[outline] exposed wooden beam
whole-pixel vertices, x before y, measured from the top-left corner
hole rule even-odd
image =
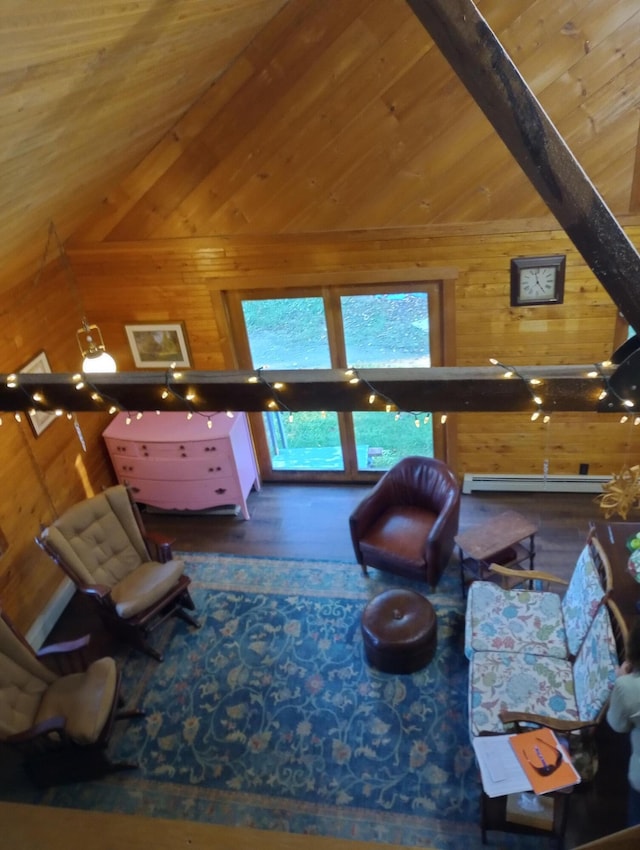
[[[409,5],[461,80],[591,269],[634,329],[640,331],[640,256],[596,190],[472,0],[407,0]]]
[[[259,381],[252,383],[254,372],[183,372],[181,377],[168,379],[164,372],[137,372],[95,376],[79,390],[73,375],[67,373],[0,375],[0,411],[25,411],[30,409],[72,411],[106,411],[114,402],[119,409],[132,411],[175,410],[211,410],[266,411],[271,406],[284,411],[330,411],[384,410],[388,401],[402,411],[418,412],[535,411],[534,391],[529,381],[537,377],[542,383],[534,389],[541,399],[543,412],[570,411],[620,412],[622,399],[614,397],[605,403],[598,400],[611,374],[611,367],[601,370],[601,376],[588,376],[594,366],[518,367],[518,374],[506,379],[503,369],[497,367],[400,369],[365,369],[357,371],[358,383],[351,383],[343,370],[294,370],[262,372]],[[6,385],[10,377],[17,381],[16,387]],[[41,395],[41,401],[33,403],[34,394]],[[193,392],[193,402],[184,400]]]

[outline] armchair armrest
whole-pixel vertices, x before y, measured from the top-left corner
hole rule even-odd
[[[100,584],[93,585],[84,585],[81,589],[80,587],[81,592],[91,595],[98,596],[101,600],[109,596],[111,592],[111,588],[109,586]]]
[[[489,565],[489,571],[500,575],[519,579],[518,584],[532,580],[539,580],[552,583],[556,583],[567,586],[569,582],[551,573],[537,570],[529,570],[515,569],[493,563]]]
[[[597,726],[600,721],[600,716],[594,720],[588,721],[577,721],[563,720],[533,713],[503,710],[499,712],[500,719],[505,725],[512,723],[517,726],[521,723],[533,724],[547,727],[555,731],[564,732],[578,731]]]
[[[32,751],[38,748],[38,741],[44,745],[44,739],[53,733],[58,733],[63,736],[65,732],[66,721],[63,716],[54,716],[38,723],[28,729],[5,738],[5,743],[18,748]]]
[[[89,634],[74,640],[44,646],[36,653],[39,658],[44,656],[51,655],[55,653],[67,653],[80,650],[88,646],[91,638]]]
[[[159,532],[154,531],[150,532],[145,531],[144,536],[153,559],[161,563],[166,563],[172,559],[172,545],[175,541],[175,538],[170,538]]]
[[[39,659],[45,662],[47,666],[60,676],[69,673],[82,672],[88,667],[88,657],[85,651],[90,644],[91,636],[87,634],[77,639],[44,646],[39,649],[36,654]]]

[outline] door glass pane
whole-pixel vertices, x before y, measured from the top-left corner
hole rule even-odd
[[[373,368],[386,367],[405,368],[430,366],[428,294],[423,292],[343,296],[341,300],[347,363],[354,368]],[[433,456],[432,416],[422,411],[402,411],[397,413],[376,412],[354,412],[353,419],[358,451],[358,469],[387,470],[402,457],[413,454]]]
[[[344,471],[344,462],[341,448],[337,414],[333,412],[296,412],[291,417],[285,412],[267,412],[263,415],[273,470]]]
[[[278,369],[300,369],[331,368],[331,363],[323,301],[317,297],[279,299],[243,300],[242,306],[252,360],[253,368]],[[273,470],[342,471],[344,466],[336,413],[296,412],[290,415],[285,409],[262,414]],[[286,389],[280,394],[286,403]]]

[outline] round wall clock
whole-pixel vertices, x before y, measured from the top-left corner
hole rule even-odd
[[[511,259],[511,306],[523,306],[547,304],[558,304],[563,302],[566,258],[564,254],[532,257],[517,258]]]

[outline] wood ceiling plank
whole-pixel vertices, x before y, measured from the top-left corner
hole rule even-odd
[[[633,328],[640,328],[640,256],[587,177],[471,0],[406,0],[484,112],[527,176]]]

